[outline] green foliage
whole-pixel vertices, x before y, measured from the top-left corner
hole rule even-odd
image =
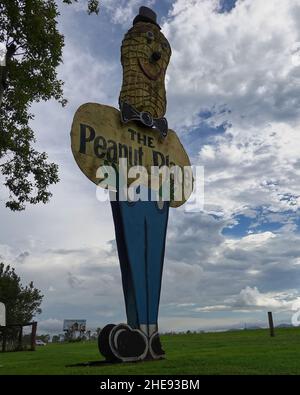
[[[10,267],[9,265],[5,267],[3,263],[0,263],[0,301],[6,305],[6,318],[7,324],[24,323],[30,322],[34,316],[41,313],[40,307],[43,297],[40,291],[34,287],[33,282],[30,282],[25,288],[21,283],[21,278],[15,273],[15,269]]]
[[[34,131],[29,127],[29,122],[33,117],[29,110],[32,103],[53,98],[65,104],[62,91],[62,81],[58,80],[56,70],[62,59],[63,36],[58,32],[56,19],[58,15],[57,6],[53,0],[0,0],[0,42],[5,43],[8,51],[6,55],[6,70],[2,72],[2,87],[4,91],[0,112],[0,170],[5,180],[4,184],[9,189],[10,197],[6,206],[13,210],[21,210],[25,208],[25,203],[35,204],[41,202],[46,203],[51,195],[48,189],[49,185],[58,183],[58,169],[56,165],[48,162],[46,153],[40,153],[32,146],[35,142]],[[5,77],[3,82],[3,73]]]
[[[94,13],[98,15],[99,12],[100,2],[99,0],[88,0],[87,5],[87,10],[88,14],[90,14]],[[79,1],[77,0],[63,0],[64,3],[69,4],[75,3]]]
[[[51,195],[49,186],[58,182],[58,167],[53,163],[48,163],[46,153],[40,153],[34,147],[35,140],[34,131],[30,128],[29,121],[34,117],[30,112],[30,107],[33,102],[46,101],[52,99],[57,100],[63,107],[67,103],[63,96],[63,82],[57,78],[57,67],[62,61],[62,50],[64,43],[64,37],[58,30],[57,26],[58,8],[55,0],[0,0],[0,42],[6,46],[6,53],[4,61],[0,68],[0,172],[4,177],[4,184],[9,190],[9,199],[5,205],[12,210],[17,211],[25,209],[26,203],[33,204],[48,202]],[[88,0],[87,13],[99,13],[99,0]],[[78,0],[61,0],[70,5]]]
[[[48,334],[44,334],[36,336],[36,339],[39,340],[43,341],[44,343],[48,343],[50,340],[50,335]]]
[[[52,343],[58,343],[60,339],[61,338],[57,335],[53,335],[52,339]]]

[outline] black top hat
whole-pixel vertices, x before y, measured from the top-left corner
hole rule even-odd
[[[151,9],[147,7],[143,6],[139,8],[139,14],[135,17],[133,21],[133,25],[137,23],[138,22],[146,22],[154,24],[160,29],[161,29],[157,22],[157,14]]]

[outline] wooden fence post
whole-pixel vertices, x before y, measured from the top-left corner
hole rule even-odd
[[[20,328],[18,339],[18,344],[17,348],[18,350],[22,350],[23,348],[23,327],[21,324],[19,328]]]
[[[3,336],[2,351],[4,352],[6,351],[6,347],[7,335],[6,333],[7,329],[8,328],[4,327],[3,332]]]
[[[270,332],[270,336],[273,337],[275,336],[274,325],[272,312],[268,312],[268,317]]]
[[[34,351],[35,351],[36,339],[37,326],[37,322],[33,322],[32,325],[31,342],[31,350]]]

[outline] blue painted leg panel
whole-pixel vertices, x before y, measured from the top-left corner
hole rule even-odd
[[[122,276],[123,289],[125,300],[128,323],[132,328],[137,328],[142,324],[157,324],[162,275],[169,208],[169,203],[165,201],[163,209],[159,209],[156,202],[146,201],[140,201],[133,203],[120,201],[111,202],[115,226],[116,236]]]

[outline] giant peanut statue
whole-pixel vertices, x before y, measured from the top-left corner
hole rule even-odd
[[[171,47],[156,21],[156,14],[148,7],[142,7],[133,22],[133,26],[125,35],[121,49],[121,60],[123,68],[123,80],[119,100],[120,111],[100,104],[88,103],[81,106],[75,114],[71,133],[73,154],[80,168],[93,183],[99,184],[97,169],[103,165],[117,168],[125,157],[128,166],[143,166],[150,176],[152,166],[169,168],[173,166],[179,168],[190,167],[189,159],[175,132],[168,128],[168,123],[165,117],[166,105],[165,77],[171,54]],[[161,199],[161,185],[155,186],[141,177],[137,190],[138,199],[121,199],[121,187],[113,183],[114,178],[110,178],[104,185],[115,192],[111,201],[126,309],[127,323],[115,325],[109,324],[102,329],[98,341],[100,351],[109,361],[138,361],[164,358],[165,354],[162,348],[158,332],[158,315],[169,208],[182,206],[191,192],[175,199],[174,194],[170,194],[170,199]],[[184,177],[184,182],[191,183],[191,177]],[[120,178],[121,169],[116,178]]]
[[[161,32],[159,26],[153,23],[143,22],[138,16],[135,21],[134,25],[125,36],[122,44],[121,53],[121,60],[123,68],[123,82],[119,100],[121,108],[124,102],[130,104],[137,111],[150,113],[155,118],[161,118],[165,115],[166,109],[165,75],[171,54],[171,49],[167,40]]]

